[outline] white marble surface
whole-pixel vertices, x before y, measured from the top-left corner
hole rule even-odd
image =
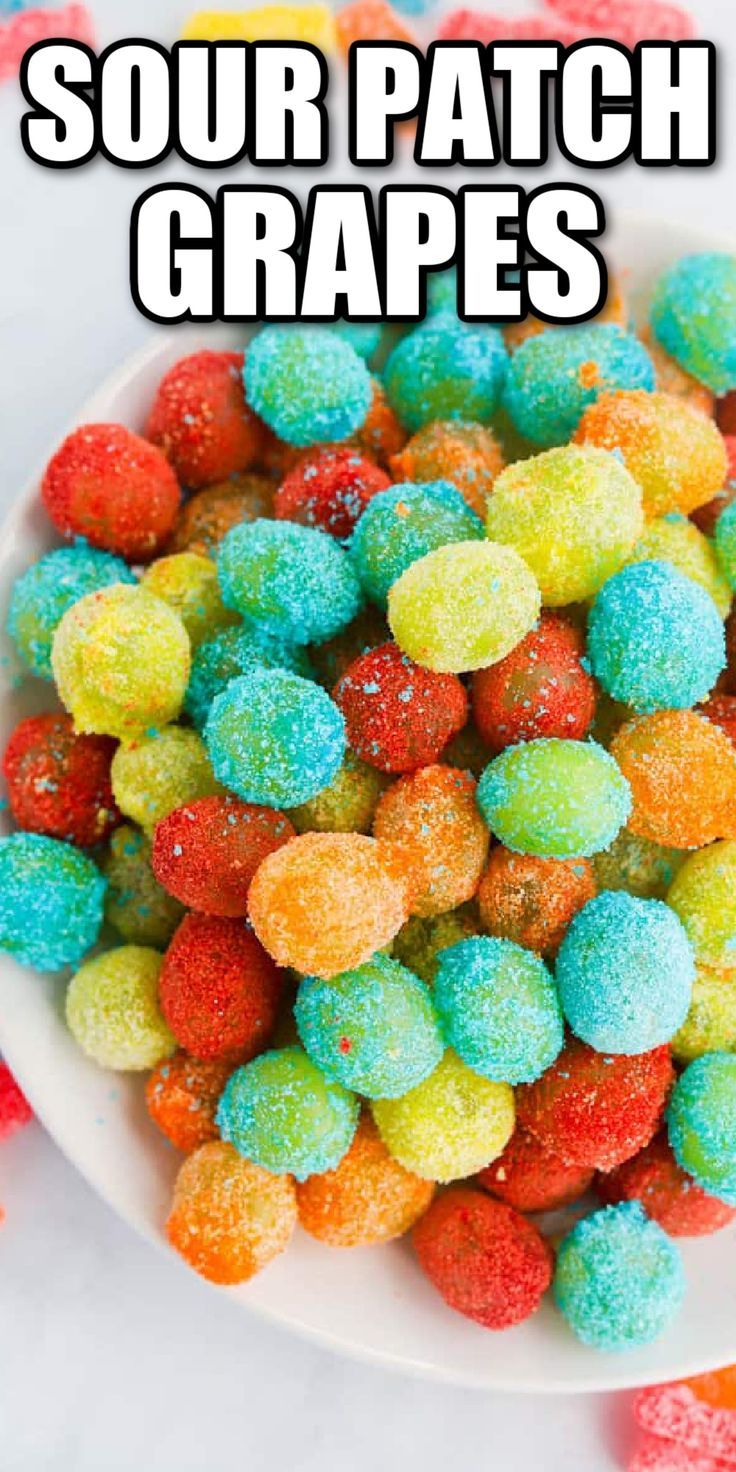
[[[258,1472],[335,1472],[346,1463],[357,1472],[411,1464],[436,1472],[460,1457],[506,1472],[565,1472],[572,1466],[602,1472],[621,1467],[629,1435],[626,1398],[521,1401],[428,1385],[340,1360],[254,1320],[134,1238],[95,1197],[36,1125],[4,1147],[0,1156],[0,1197],[8,1215],[0,1239],[0,1459],[3,1472],[132,1472],[144,1463],[162,1472],[245,1466]],[[156,330],[134,312],[127,286],[127,222],[132,201],[152,179],[98,162],[68,175],[41,170],[24,158],[17,136],[20,96],[12,85],[0,94],[0,167],[4,202],[0,222],[0,421],[3,427],[0,504],[8,505],[82,399],[115,364]],[[720,163],[709,171],[620,169],[582,177],[610,207],[640,207],[736,235],[733,181],[736,51],[734,0],[690,0],[705,33],[720,43],[721,105]],[[189,6],[181,0],[92,0],[103,43],[125,34],[172,40]],[[554,157],[545,177],[568,180],[575,171]],[[169,164],[159,174],[185,178],[185,168]],[[495,10],[519,8],[496,0]]]

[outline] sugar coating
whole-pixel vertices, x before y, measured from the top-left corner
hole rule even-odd
[[[331,1247],[367,1246],[391,1240],[407,1232],[428,1207],[434,1192],[433,1184],[404,1169],[387,1151],[370,1116],[363,1113],[349,1150],[333,1170],[312,1176],[297,1185],[297,1200],[300,1224],[313,1237]]]
[[[666,1046],[635,1056],[602,1054],[571,1036],[558,1058],[541,1079],[517,1089],[516,1101],[519,1124],[535,1135],[542,1145],[569,1163],[608,1171],[633,1155],[653,1138],[662,1120],[664,1107],[674,1076],[669,1050]]]
[[[682,1463],[678,1461],[675,1472],[682,1468],[687,1472],[721,1472],[736,1462],[736,1435],[731,1408],[733,1367],[725,1367],[723,1371],[674,1384],[650,1387],[636,1396],[634,1403],[634,1414],[638,1425],[668,1448],[673,1446],[684,1455]],[[709,1405],[702,1393],[704,1380],[713,1399]]]
[[[686,371],[718,395],[724,394],[736,386],[736,258],[726,253],[706,252],[683,257],[663,273],[656,285],[650,307],[650,319],[653,331],[659,342]]]
[[[686,856],[680,850],[664,847],[633,833],[629,828],[624,828],[608,848],[594,856],[592,862],[599,889],[615,891],[622,890],[642,899],[664,899]]]
[[[507,358],[500,331],[495,327],[469,325],[459,321],[453,309],[436,311],[424,323],[407,333],[391,351],[384,369],[384,385],[389,402],[404,425],[412,432],[437,419],[468,419],[482,423],[488,421],[499,402],[506,372]]]
[[[189,676],[190,642],[181,620],[168,605],[145,589],[120,583],[84,597],[66,612],[55,632],[52,650],[52,668],[61,700],[74,718],[76,729],[133,740],[153,728],[160,728],[178,716]]]
[[[102,871],[107,881],[105,900],[105,918],[126,942],[164,950],[184,914],[183,906],[158,883],[151,868],[151,839],[130,824],[123,824],[111,835],[109,847],[101,862]]]
[[[366,323],[347,321],[338,321],[334,325],[332,330],[352,346],[356,353],[368,363],[374,356],[380,344],[383,332],[383,325],[379,323]]]
[[[245,403],[242,378],[243,353],[202,350],[181,359],[163,376],[155,394],[146,426],[146,436],[163,450],[181,482],[193,490],[223,480],[249,467],[257,456],[264,436],[263,427]]]
[[[554,1299],[576,1335],[586,1344],[604,1351],[622,1351],[651,1343],[663,1333],[680,1309],[686,1287],[679,1251],[661,1228],[647,1217],[639,1202],[628,1202],[595,1212],[578,1222],[559,1247],[553,1285]]]
[[[586,408],[603,393],[619,389],[643,389],[651,393],[655,387],[654,369],[645,348],[637,339],[614,324],[604,323],[545,332],[526,340],[511,357],[504,389],[503,403],[516,428],[533,442],[543,446],[562,445],[572,437]]]
[[[205,639],[211,639],[221,630],[235,623],[238,616],[225,608],[221,598],[216,569],[211,559],[199,553],[186,551],[158,559],[145,570],[140,585],[170,605],[179,616],[190,638],[192,649],[196,649]]]
[[[560,860],[515,853],[498,843],[491,852],[488,864],[477,891],[477,898],[482,926],[489,934],[542,954],[552,955],[556,953],[573,917],[597,893],[593,868],[589,860],[582,858]]]
[[[247,402],[279,437],[291,445],[306,446],[320,442],[342,441],[361,427],[367,416],[372,396],[371,379],[364,361],[342,336],[324,327],[265,326],[252,340],[246,354],[244,372]]]
[[[284,978],[251,931],[240,919],[191,913],[183,919],[167,949],[159,983],[160,1007],[176,1040],[189,1054],[202,1060],[219,1059],[235,1065],[260,1053],[269,1041],[275,1025]]]
[[[425,669],[415,663],[391,641],[363,653],[349,665],[335,687],[334,698],[344,717],[348,744],[364,761],[384,772],[410,772],[438,758],[449,740],[465,725],[468,709],[467,695],[461,681],[453,675]]]
[[[273,510],[273,483],[267,476],[250,472],[234,476],[228,480],[207,486],[190,498],[181,509],[168,546],[170,553],[191,552],[202,556],[215,557],[220,542],[235,525],[271,515]]]
[[[688,857],[676,876],[667,896],[668,903],[679,916],[694,947],[697,960],[712,967],[732,967],[736,965],[736,840],[728,840],[711,845]]]
[[[390,468],[395,481],[421,482],[448,481],[455,485],[472,511],[484,520],[488,496],[505,462],[501,447],[491,429],[487,426],[462,420],[436,420],[422,426],[399,452],[391,457]]]
[[[173,470],[161,450],[119,423],[83,424],[70,433],[48,463],[41,486],[43,504],[52,522],[67,540],[83,536],[93,545],[125,557],[129,562],[144,562],[159,554],[173,529],[181,505],[181,491]]]
[[[631,813],[631,796],[628,783],[612,756],[596,743],[543,738],[507,748],[489,764],[478,783],[477,798],[482,815],[492,832],[509,849],[542,857],[561,859],[589,856],[608,847]]]
[[[444,950],[439,954],[433,994],[446,1041],[469,1067],[489,1079],[514,1084],[535,1080],[555,1060],[563,1045],[563,1018],[554,982],[542,959],[511,941],[476,935]]]
[[[373,497],[360,517],[350,542],[350,555],[366,597],[385,608],[390,588],[410,565],[430,552],[447,544],[482,539],[483,523],[470,509],[460,491],[449,481],[439,480],[427,483],[406,482],[383,491]]]
[[[477,1184],[519,1212],[533,1212],[554,1210],[572,1203],[585,1193],[593,1180],[593,1169],[588,1166],[571,1165],[541,1145],[531,1133],[517,1126],[504,1151],[477,1176]]]
[[[441,547],[413,563],[390,589],[388,601],[388,622],[399,647],[419,664],[438,671],[459,673],[477,669],[503,658],[532,629],[540,610],[540,593],[533,571],[514,549],[487,542],[465,541]]]
[[[332,782],[313,798],[291,810],[290,817],[297,832],[347,832],[370,833],[379,798],[388,785],[389,778],[362,760],[352,751],[347,749],[343,762]]]
[[[721,617],[725,619],[730,609],[732,595],[728,581],[721,568],[713,544],[687,516],[673,512],[649,522],[631,554],[630,562],[654,560],[670,563],[683,574],[698,584],[710,595]]]
[[[54,712],[24,719],[13,729],[2,759],[2,772],[6,784],[10,809],[16,826],[88,848],[105,839],[121,818],[111,789],[110,768],[115,744],[110,738],[75,734],[71,717]]]
[[[194,652],[188,686],[184,699],[184,710],[199,731],[204,729],[215,696],[221,693],[230,681],[256,668],[289,670],[306,678],[312,675],[310,663],[304,649],[257,626],[246,625],[226,629],[205,642]]]
[[[689,1173],[702,1188],[732,1206],[736,1206],[736,1056],[728,1052],[713,1052],[705,1054],[691,1062],[677,1080],[669,1102],[667,1121],[670,1144],[681,1168]]]
[[[586,410],[576,432],[576,441],[616,452],[641,488],[645,515],[649,518],[678,511],[686,515],[711,500],[720,490],[726,475],[727,461],[723,439],[712,419],[674,395],[640,390],[603,394]]]
[[[263,859],[294,836],[295,829],[283,813],[269,808],[245,803],[228,794],[203,797],[190,801],[170,812],[156,827],[151,862],[154,875],[165,888],[185,905],[202,913],[234,918],[246,915],[249,884]]]
[[[182,1164],[176,1180],[171,1210],[166,1223],[167,1239],[193,1269],[212,1282],[228,1285],[245,1282],[287,1247],[296,1223],[296,1202],[293,1182],[287,1177],[276,1177],[241,1156],[229,1145],[216,1140],[200,1147]]]
[[[127,945],[106,952],[84,963],[72,978],[66,996],[66,1018],[69,1028],[80,1047],[102,1067],[123,1071],[142,1071],[153,1067],[174,1051],[175,1043],[159,1007],[158,986],[163,958],[158,951],[147,947]]]
[[[153,1121],[174,1146],[188,1154],[207,1142],[219,1138],[215,1118],[218,1100],[231,1070],[231,1065],[219,1059],[204,1061],[194,1059],[181,1050],[156,1066],[147,1079],[145,1092],[146,1106]]]
[[[473,905],[464,905],[443,914],[425,917],[412,915],[395,937],[392,947],[392,955],[429,985],[434,983],[440,954],[442,950],[478,932],[479,926]]]
[[[567,445],[510,465],[498,478],[488,505],[486,524],[488,537],[513,549],[524,558],[538,582],[545,605],[555,607],[591,597],[627,561],[644,529],[640,488],[617,457],[595,447]]]
[[[373,1116],[383,1141],[393,1156],[408,1169],[426,1179],[442,1182],[465,1178],[485,1166],[502,1151],[514,1128],[514,1093],[507,1083],[488,1080],[472,1070],[448,1048],[432,1075],[398,1099],[375,1100],[372,1105]]]
[[[736,1209],[708,1194],[677,1164],[667,1139],[666,1131],[661,1131],[645,1149],[607,1175],[600,1175],[596,1182],[596,1192],[605,1205],[614,1205],[627,1200],[638,1200],[648,1215],[671,1236],[703,1236],[719,1230],[731,1223],[736,1215]]]
[[[426,278],[426,293],[427,315],[432,315],[441,311],[448,311],[457,314],[457,273],[455,267],[450,267],[443,270],[428,272]]]
[[[204,742],[197,733],[183,727],[172,725],[118,748],[113,758],[111,770],[113,792],[118,806],[125,816],[149,833],[171,812],[185,803],[217,793],[219,789]]]
[[[218,575],[225,604],[274,635],[298,645],[323,641],[340,631],[358,614],[362,600],[358,579],[346,553],[329,534],[318,529],[284,521],[258,520],[236,526],[224,539],[218,555]]]
[[[34,674],[44,679],[52,679],[51,650],[54,634],[64,614],[84,596],[114,584],[135,583],[135,576],[122,559],[92,547],[81,541],[72,546],[56,549],[32,564],[14,583],[6,626],[21,658]]]
[[[351,445],[318,447],[300,457],[281,482],[274,499],[274,512],[276,517],[319,528],[342,542],[347,541],[359,517],[375,495],[387,489],[392,482],[386,472]]]
[[[381,798],[376,809],[373,830],[375,837],[397,845],[413,875],[412,913],[427,916],[449,911],[471,899],[476,892],[488,851],[489,835],[475,802],[476,783],[468,773],[439,764],[427,766],[395,783]]]
[[[370,1099],[400,1097],[428,1077],[440,1060],[445,1049],[438,1019],[427,986],[402,965],[388,956],[377,954],[366,964],[325,981],[310,976],[301,981],[294,1011],[299,1037],[312,1060],[326,1076]]]
[[[678,1063],[685,1064],[706,1053],[717,1051],[736,1051],[736,971],[712,968],[698,964],[688,1013],[685,1021],[672,1040],[672,1055]]]
[[[223,1139],[232,1143],[240,1154],[278,1175],[290,1173],[300,1182],[314,1174],[335,1168],[348,1150],[358,1125],[359,1100],[338,1082],[327,1079],[299,1046],[267,1052],[232,1074],[221,1097],[216,1119]]]
[[[712,598],[698,584],[665,561],[640,561],[627,566],[606,581],[596,598],[589,616],[587,650],[593,674],[611,696],[640,712],[690,707],[709,694],[726,662],[723,624]]]
[[[700,1456],[696,1458],[688,1448],[670,1440],[647,1434],[638,1439],[638,1444],[628,1466],[628,1472],[714,1472],[715,1465],[712,1458]]]
[[[342,764],[345,750],[345,730],[342,715],[327,693],[314,683],[283,669],[256,669],[230,682],[212,703],[205,730],[205,743],[217,778],[244,801],[286,808],[308,801],[332,782]]]
[[[734,828],[734,804],[736,800],[736,751],[724,732],[694,710],[669,710],[634,717],[618,730],[611,743],[611,752],[630,785],[633,802],[629,825],[633,833],[666,847],[697,848],[731,834]]]
[[[256,874],[249,892],[249,916],[254,929],[265,948],[281,965],[290,966],[302,974],[329,978],[362,964],[391,941],[408,917],[410,886],[389,846],[358,834],[312,833],[301,835],[265,859]]]
[[[502,1330],[522,1322],[536,1311],[551,1280],[554,1255],[535,1225],[505,1204],[493,1200],[480,1191],[462,1185],[439,1194],[413,1232],[413,1243],[420,1265],[449,1307],[490,1330]]]
[[[556,978],[565,1018],[576,1035],[602,1053],[638,1054],[670,1041],[687,1016],[695,975],[694,952],[681,923],[669,907],[658,899],[638,899],[623,892],[605,891],[593,899],[574,917],[558,953]]]
[[[731,502],[726,508],[718,519],[715,531],[715,544],[719,563],[732,589],[736,587],[736,503]]]
[[[45,836],[18,832],[0,839],[0,948],[24,965],[40,970],[57,970],[67,965],[75,965],[96,942],[102,921],[106,883],[93,861],[70,845]]]
[[[581,632],[563,615],[545,610],[536,625],[505,658],[475,673],[471,685],[474,720],[491,755],[518,741],[551,736],[579,739],[586,735],[595,715],[597,690],[584,658],[585,645]]]

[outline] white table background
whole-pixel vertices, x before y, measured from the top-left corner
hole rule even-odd
[[[0,1234],[0,1464],[4,1472],[128,1472],[147,1464],[158,1472],[201,1472],[204,1467],[248,1468],[248,1472],[368,1472],[411,1465],[438,1472],[461,1459],[504,1472],[610,1472],[621,1465],[631,1438],[626,1397],[522,1400],[430,1385],[337,1358],[257,1321],[134,1237],[95,1196],[35,1124],[0,1151],[0,1198],[8,1216]],[[0,94],[0,506],[8,506],[83,399],[120,360],[158,330],[137,314],[128,296],[127,225],[132,201],[152,181],[151,172],[128,172],[99,161],[67,174],[40,169],[24,158],[16,130],[23,100],[11,84]],[[733,0],[688,0],[705,34],[720,44],[720,161],[712,170],[637,169],[632,165],[580,178],[600,193],[611,214],[619,207],[639,208],[736,234],[733,137],[736,118],[736,8]],[[127,34],[172,42],[190,5],[184,0],[91,0],[103,44]],[[545,171],[519,171],[523,184],[575,177],[573,168],[555,156]],[[186,178],[197,174],[176,162],[156,171],[157,177]],[[494,0],[493,10],[519,10],[525,0]]]

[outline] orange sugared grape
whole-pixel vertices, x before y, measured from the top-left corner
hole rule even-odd
[[[475,802],[476,783],[467,772],[437,764],[425,767],[393,784],[381,797],[376,810],[373,829],[376,838],[392,842],[402,851],[413,874],[415,886],[411,909],[413,914],[431,916],[450,910],[472,898],[477,889],[488,849],[489,834]]]
[[[240,1156],[231,1145],[217,1141],[200,1146],[183,1164],[176,1179],[172,1207],[165,1227],[170,1243],[195,1271],[215,1284],[230,1285],[249,1280],[287,1246],[298,1218],[293,1180],[287,1175],[275,1176]]]
[[[427,1209],[434,1193],[434,1185],[404,1168],[387,1150],[370,1116],[364,1113],[349,1150],[334,1170],[312,1176],[297,1185],[297,1201],[300,1224],[313,1236],[329,1246],[343,1247],[365,1246],[388,1241],[405,1233]]]
[[[683,849],[696,848],[736,834],[736,750],[726,734],[703,716],[691,710],[669,710],[636,717],[619,729],[611,744],[611,752],[631,786],[634,807],[628,826],[634,834],[663,846]]]

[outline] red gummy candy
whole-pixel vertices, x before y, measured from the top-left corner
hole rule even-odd
[[[501,1155],[477,1175],[477,1184],[519,1212],[538,1212],[556,1209],[576,1201],[589,1187],[593,1179],[593,1170],[589,1167],[569,1164],[553,1153],[547,1150],[526,1130],[517,1128]]]
[[[546,5],[566,22],[584,27],[590,35],[609,38],[631,48],[638,42],[646,40],[662,40],[679,41],[692,39],[696,33],[695,22],[691,15],[681,7],[661,0],[621,0],[545,0]]]
[[[468,1187],[452,1187],[434,1200],[411,1235],[420,1266],[449,1306],[488,1329],[500,1330],[522,1322],[535,1312],[552,1278],[553,1253],[534,1225],[510,1207]]]
[[[641,1152],[608,1174],[600,1175],[596,1182],[597,1193],[605,1204],[614,1205],[624,1201],[639,1200],[650,1217],[672,1236],[701,1236],[720,1230],[736,1218],[736,1209],[707,1193],[677,1164],[667,1138],[666,1132],[662,1132]]]
[[[486,44],[503,40],[557,40],[568,46],[585,37],[585,28],[557,19],[553,20],[544,16],[534,17],[513,17],[506,15],[495,15],[471,9],[463,8],[448,13],[441,21],[438,30],[438,39],[458,41],[473,40]]]
[[[146,437],[162,449],[182,483],[194,490],[224,480],[252,466],[265,440],[264,427],[245,401],[242,353],[204,350],[181,359],[165,375],[158,386],[146,427]]]
[[[354,448],[346,447],[324,447],[304,455],[286,475],[274,498],[274,511],[276,519],[286,519],[324,530],[340,540],[348,538],[365,507],[373,496],[391,485],[390,476]]]
[[[159,983],[160,1006],[179,1045],[194,1058],[205,1060],[216,1058],[235,1062],[248,1061],[266,1046],[275,1023],[282,984],[282,973],[243,921],[191,913],[183,920],[174,935],[165,956]]]
[[[551,1150],[569,1163],[610,1170],[638,1152],[652,1139],[661,1122],[666,1099],[675,1075],[667,1045],[635,1056],[602,1054],[571,1037],[553,1065],[534,1083],[520,1086],[516,1091],[517,1123],[534,1134],[546,1150]]]
[[[392,641],[368,651],[352,662],[336,685],[333,696],[345,719],[349,746],[366,762],[382,771],[393,773],[410,772],[437,761],[444,747],[466,724],[468,709],[467,694],[457,675],[434,672],[414,664]]]
[[[3,757],[2,770],[7,785],[10,810],[19,828],[86,847],[102,841],[120,821],[121,817],[114,800],[110,777],[110,767],[117,743],[109,737],[75,733],[72,718],[66,714],[48,713],[21,721],[12,733]]]
[[[70,4],[61,9],[33,9],[23,10],[0,23],[0,82],[18,74],[21,61],[26,51],[38,42],[60,37],[85,44],[94,49],[96,45],[93,19],[86,7],[79,4]]]
[[[488,668],[477,671],[472,678],[472,698],[475,721],[481,736],[495,756],[509,745],[542,737],[581,739],[587,732],[595,716],[596,696],[595,682],[583,665],[584,643],[575,626],[558,614],[545,612],[537,625],[507,656]]]
[[[696,1456],[687,1448],[659,1437],[647,1436],[640,1444],[628,1466],[627,1472],[725,1472],[726,1464],[707,1456]]]
[[[48,463],[42,485],[42,497],[47,511],[56,528],[67,538],[83,537],[96,547],[118,554],[132,562],[150,560],[160,552],[173,529],[182,496],[172,468],[160,450],[120,424],[89,424],[72,431]]]
[[[17,1130],[29,1123],[32,1117],[32,1110],[5,1062],[0,1059],[0,1140],[7,1139]]]
[[[152,868],[158,883],[186,906],[207,914],[233,918],[246,915],[248,889],[258,866],[267,855],[295,836],[296,830],[284,814],[272,809],[242,802],[231,796],[203,798],[176,809],[159,823],[155,829],[152,853]]]
[[[716,1409],[699,1400],[689,1387],[679,1384],[650,1387],[637,1395],[634,1402],[634,1414],[640,1428],[651,1435],[672,1441],[691,1452],[715,1459],[730,1467],[736,1465],[736,1413],[730,1410]]]

